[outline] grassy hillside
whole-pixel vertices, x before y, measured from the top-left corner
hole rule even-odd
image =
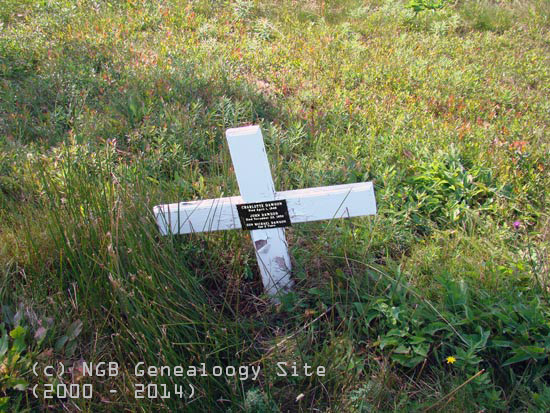
[[[550,175],[550,4],[548,0],[427,2],[423,1],[206,1],[0,0],[0,353],[0,411],[60,410],[75,411],[365,412],[372,411],[550,411],[549,199]],[[276,187],[284,190],[373,180],[379,210],[377,216],[297,225],[286,231],[294,263],[295,290],[275,306],[265,297],[248,232],[232,231],[161,238],[151,213],[154,204],[239,194],[223,131],[250,123],[262,126]],[[137,377],[134,367],[141,361],[148,365],[262,368],[257,377]],[[83,377],[83,362],[118,362],[117,377]],[[304,365],[325,367],[326,376],[280,376],[279,361],[303,371]],[[172,390],[170,398],[135,398],[142,383]],[[68,367],[62,376],[33,375],[33,364]],[[64,384],[74,388],[94,390],[91,397],[63,397]],[[188,399],[189,383],[197,392]],[[176,395],[178,385],[187,395]]]

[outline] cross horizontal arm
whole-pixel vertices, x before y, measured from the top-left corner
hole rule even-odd
[[[344,218],[376,214],[376,204],[372,182],[357,183],[286,191],[276,192],[276,199],[286,199],[290,218],[292,224],[336,218]],[[205,232],[221,230],[240,229],[241,225],[237,211],[236,205],[244,203],[240,196],[161,205],[154,207],[154,212],[161,234],[182,234],[196,232]]]

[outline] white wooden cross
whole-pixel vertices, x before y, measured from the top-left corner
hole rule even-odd
[[[267,293],[273,295],[289,290],[293,284],[290,278],[291,264],[284,227],[270,227],[286,220],[269,221],[269,210],[279,211],[283,202],[269,203],[285,199],[291,224],[337,218],[344,218],[376,214],[376,205],[373,186],[371,182],[358,183],[276,192],[274,185],[259,125],[226,130],[226,136],[241,196],[167,204],[154,207],[154,212],[161,234],[181,234],[242,228],[237,205],[245,204],[243,209],[252,208],[251,213],[259,212],[253,220],[263,220],[265,228],[250,231],[264,286]],[[247,204],[268,202],[267,207],[263,203],[259,210]]]

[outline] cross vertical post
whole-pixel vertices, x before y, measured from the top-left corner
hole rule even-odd
[[[261,131],[258,125],[240,128],[228,129],[226,135],[232,161],[242,199],[246,203],[269,201],[276,200],[276,193],[266,152]],[[287,291],[293,286],[290,278],[291,264],[284,228],[271,228],[269,229],[259,229],[250,231],[265,290],[270,295]]]

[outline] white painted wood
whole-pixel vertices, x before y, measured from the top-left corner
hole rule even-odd
[[[228,129],[226,135],[229,148],[242,199],[246,203],[271,201],[275,199],[275,190],[262,135],[259,126],[251,126],[242,128]],[[291,264],[286,241],[284,228],[275,228],[250,231],[264,286],[268,294],[273,295],[279,292],[283,292],[291,288],[292,282],[290,278]]]
[[[291,224],[337,218],[344,218],[376,214],[376,202],[372,183],[368,182],[277,192],[275,190],[260,128],[255,126],[227,130],[226,135],[241,196],[160,205],[153,208],[161,234],[180,234],[241,228],[236,205],[244,203],[264,202],[276,200],[286,200]],[[291,264],[283,227],[271,229],[250,231],[266,292],[271,295],[288,290],[293,285],[290,278]]]
[[[358,183],[276,192],[275,199],[286,199],[290,219],[293,224],[338,218],[345,218],[372,215],[376,215],[376,204],[373,186],[371,182]],[[161,234],[183,234],[197,232],[206,232],[241,228],[236,206],[246,202],[239,196],[169,204],[154,207],[154,212]]]
[[[162,235],[175,234],[184,234],[198,232],[206,232],[222,230],[240,229],[241,225],[235,205],[245,203],[240,196],[230,197],[177,203],[154,206],[154,212],[160,231]]]
[[[286,199],[290,218],[292,223],[299,223],[338,218],[346,218],[376,214],[376,204],[373,186],[371,182],[365,182],[330,186],[277,192],[276,199]]]

